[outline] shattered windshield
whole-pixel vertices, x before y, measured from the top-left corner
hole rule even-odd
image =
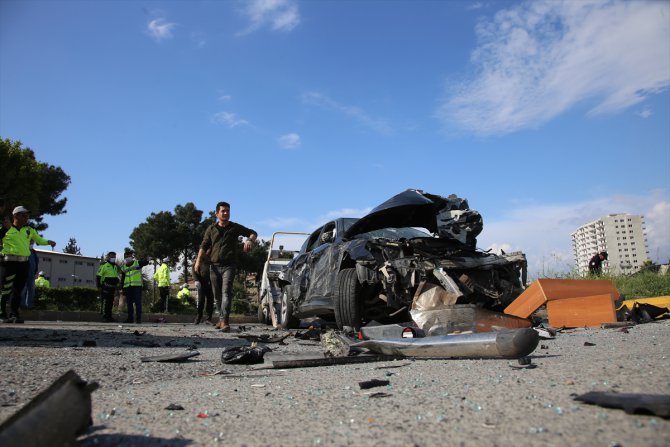
[[[342,219],[343,231],[345,232],[351,227],[353,223],[360,219],[354,218],[344,218]]]
[[[401,228],[386,228],[375,230],[369,232],[358,234],[354,238],[370,239],[377,238],[382,238],[390,240],[408,239],[428,237],[433,237],[428,233],[416,228],[406,227]]]

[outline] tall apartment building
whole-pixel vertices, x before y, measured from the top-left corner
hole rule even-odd
[[[579,273],[588,273],[588,264],[592,256],[599,252],[604,251],[608,252],[608,260],[603,263],[603,271],[613,274],[632,273],[638,271],[648,258],[648,249],[643,216],[622,213],[609,215],[580,227],[571,235],[576,266]]]

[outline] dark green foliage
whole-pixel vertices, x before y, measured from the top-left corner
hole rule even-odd
[[[36,160],[34,152],[29,148],[23,148],[21,142],[0,138],[0,166],[2,166],[2,174],[0,178],[0,197],[4,197],[6,202],[6,209],[11,211],[15,206],[22,205],[31,211],[32,226],[41,231],[49,226],[43,222],[44,215],[57,215],[65,213],[66,198],[59,198],[69,185],[71,181],[70,177],[59,167],[42,162]]]
[[[193,203],[189,202],[184,205],[176,205],[174,212],[164,211],[153,213],[133,230],[130,236],[132,246],[136,253],[137,257],[143,259],[150,258],[155,260],[167,258],[169,267],[174,270],[178,262],[182,262],[182,276],[186,272],[186,277],[190,276],[190,268],[195,260],[205,230],[214,220],[212,216],[201,221],[203,212],[197,209]]]
[[[62,311],[99,311],[100,307],[100,302],[97,289],[78,287],[70,287],[66,288],[37,289],[37,308],[41,310]]]
[[[269,244],[261,240],[256,240],[253,244],[251,251],[247,253],[243,253],[239,262],[239,270],[248,273],[256,273],[259,279],[263,271],[264,264],[267,259],[268,254]]]
[[[244,278],[240,275],[236,275],[233,284],[233,299],[231,309],[232,314],[245,314],[250,312],[250,302],[247,290],[244,284]]]
[[[68,243],[63,250],[63,253],[81,255],[81,251],[79,247],[77,245],[76,239],[74,238],[70,238]]]
[[[648,297],[665,296],[670,295],[670,274],[661,274],[645,271],[633,275],[613,277],[615,285],[621,294],[627,298],[635,298]]]

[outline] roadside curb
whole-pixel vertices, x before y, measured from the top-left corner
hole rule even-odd
[[[51,311],[29,310],[22,310],[21,317],[27,321],[55,321],[78,322],[100,322],[101,318],[100,313],[89,311]],[[192,323],[195,318],[195,314],[173,314],[145,313],[142,317],[144,323],[154,323],[158,322],[173,323]],[[231,315],[230,322],[234,324],[247,323],[254,323],[258,321],[257,316],[241,315]],[[127,317],[127,313],[114,313],[113,316],[119,323],[125,321]]]

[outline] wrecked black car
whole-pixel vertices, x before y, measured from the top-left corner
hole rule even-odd
[[[361,219],[341,218],[327,223],[311,233],[293,260],[283,269],[276,284],[282,291],[278,312],[278,326],[294,327],[300,318],[311,316],[334,317],[338,327],[358,328],[372,320],[382,323],[408,321],[413,300],[424,290],[435,289],[443,303],[472,304],[492,310],[502,310],[523,291],[526,281],[526,257],[521,252],[498,255],[476,249],[476,238],[484,226],[479,212],[470,209],[466,200],[452,195],[444,197],[410,189],[387,200]]]

